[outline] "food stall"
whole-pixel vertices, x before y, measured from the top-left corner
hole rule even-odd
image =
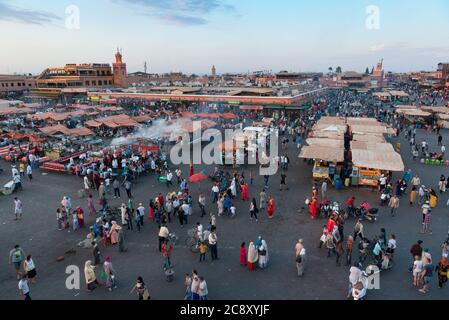
[[[304,146],[299,154],[299,158],[309,159],[314,161],[314,165],[312,170],[313,180],[329,180],[334,184],[334,176],[339,176],[342,168],[342,164],[344,161],[344,149],[342,140],[330,139],[307,139],[308,146]]]
[[[353,185],[377,187],[380,176],[383,174],[387,175],[389,171],[393,171],[400,172],[404,171],[404,164],[400,155],[394,150],[392,145],[388,143],[369,142],[361,141],[351,141],[351,152],[353,168],[351,176]]]

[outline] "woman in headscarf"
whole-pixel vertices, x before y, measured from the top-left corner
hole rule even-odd
[[[87,289],[88,292],[91,292],[97,287],[98,283],[97,278],[96,280],[95,268],[92,264],[91,260],[89,260],[85,262],[85,266],[84,270],[85,278]]]
[[[116,274],[116,272],[110,260],[110,257],[106,257],[104,262],[103,267],[105,275],[105,284],[109,291],[111,291],[116,288],[115,278]]]
[[[259,236],[256,241],[255,244],[256,249],[258,250],[259,248],[262,244],[262,236]]]
[[[438,272],[438,283],[439,288],[442,288],[444,283],[446,283],[448,279],[449,263],[446,257],[442,257],[437,266],[436,267],[435,271]]]
[[[247,184],[245,183],[244,182],[241,186],[241,195],[242,201],[247,201],[249,197],[248,188]]]
[[[149,205],[149,216],[150,220],[155,221],[155,210],[156,206],[153,200],[151,198]]]
[[[261,244],[258,248],[259,260],[259,267],[263,269],[264,268],[267,266],[268,262],[268,249],[266,241],[263,239],[262,238]]]
[[[248,249],[248,270],[251,271],[255,270],[257,265],[258,258],[258,252],[253,242],[250,242]]]
[[[78,206],[75,210],[76,212],[78,225],[79,227],[80,228],[84,226],[84,212],[82,208]]]
[[[270,196],[268,203],[268,205],[267,209],[268,215],[270,219],[272,218],[275,210],[275,203],[274,198]]]
[[[121,217],[121,221],[123,226],[126,225],[127,225],[126,213],[127,209],[125,204],[123,202],[121,206],[120,205]]]
[[[116,221],[112,221],[112,226],[110,229],[109,234],[110,240],[112,245],[117,244],[119,240],[119,237],[118,232],[121,228],[117,223]]]
[[[355,265],[350,268],[349,283],[349,288],[348,297],[349,299],[352,295],[352,292],[353,288],[360,280],[362,275],[362,271]]]
[[[61,201],[61,205],[63,208],[64,209],[65,209],[67,213],[70,213],[68,200],[66,196],[65,195]]]
[[[141,276],[139,276],[135,285],[131,291],[130,294],[132,294],[136,289],[138,296],[138,300],[150,300],[151,298],[148,290]]]

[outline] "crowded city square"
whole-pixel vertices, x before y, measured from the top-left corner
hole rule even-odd
[[[9,264],[1,268],[2,299],[17,299],[17,282],[27,273],[31,297],[35,299],[171,299],[179,300],[232,299],[445,299],[446,287],[437,270],[446,266],[448,231],[446,181],[448,164],[444,147],[449,135],[439,116],[446,114],[447,92],[424,93],[413,87],[404,87],[409,105],[396,105],[380,100],[378,95],[346,89],[328,89],[310,94],[310,103],[297,110],[271,110],[260,107],[207,104],[198,105],[163,103],[152,105],[143,99],[117,98],[110,107],[92,103],[58,106],[52,111],[21,113],[21,107],[7,109],[21,129],[3,134],[5,145],[1,161],[3,193],[1,210],[2,252],[9,253]],[[216,129],[216,141],[210,142],[219,161],[208,165],[202,159],[209,140],[195,142],[196,126],[205,132],[210,128]],[[237,129],[231,141],[218,142],[218,136],[228,128]],[[172,149],[185,145],[188,160],[180,163]],[[437,269],[433,277],[424,277],[426,264]],[[72,121],[84,122],[84,128],[67,129]],[[99,141],[86,139],[83,132],[92,130]],[[273,166],[274,172],[264,173],[263,168]],[[194,149],[202,151],[198,164]]]
[[[0,0],[0,216],[0,302],[19,315],[38,317],[33,307],[43,307],[44,315],[95,317],[143,312],[162,319],[231,318],[281,319],[281,313],[293,311],[284,319],[302,316],[309,303],[315,315],[321,309],[340,316],[381,317],[397,310],[414,312],[413,317],[427,317],[449,298],[449,51],[447,40],[449,2],[444,0],[302,1],[172,0],[82,0],[58,1]]]

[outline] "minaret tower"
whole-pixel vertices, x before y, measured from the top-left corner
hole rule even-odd
[[[127,72],[126,65],[122,60],[122,54],[121,52],[118,48],[117,51],[115,55],[115,62],[113,65],[113,75],[114,85],[119,86],[126,86],[127,84]]]

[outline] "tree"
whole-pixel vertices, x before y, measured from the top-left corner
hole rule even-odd
[[[366,74],[370,74],[369,68],[367,66],[365,73]]]
[[[341,66],[338,66],[336,69],[336,73],[339,74],[343,73],[342,72],[342,70]]]

